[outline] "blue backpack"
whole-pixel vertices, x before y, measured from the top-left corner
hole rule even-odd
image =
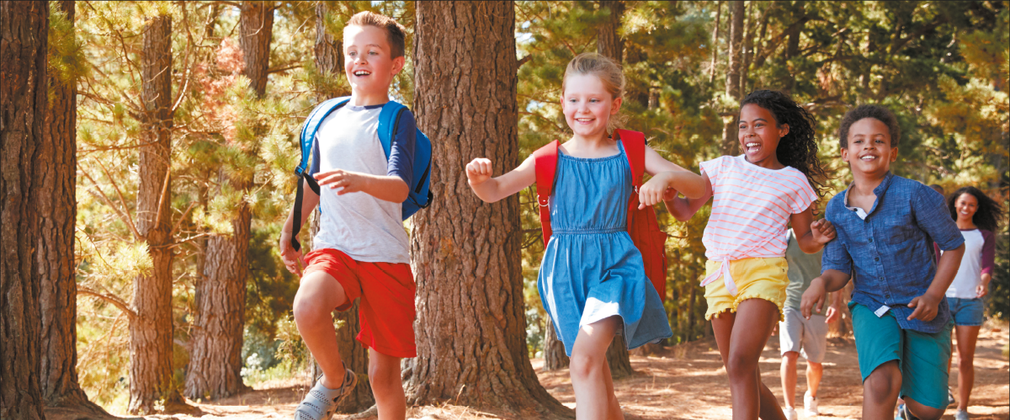
[[[319,127],[323,120],[334,111],[349,102],[351,96],[330,99],[317,106],[310,114],[303,127],[300,135],[301,161],[294,171],[299,178],[293,216],[292,246],[296,251],[301,249],[297,239],[302,223],[301,218],[303,193],[301,179],[305,179],[309,186],[317,195],[320,193],[319,186],[315,179],[307,173],[314,140]],[[431,165],[431,143],[428,137],[418,129],[416,133],[415,148],[413,159],[413,180],[408,197],[402,204],[402,219],[405,220],[422,208],[426,208],[431,203],[432,195],[429,189]],[[397,130],[400,117],[407,107],[397,102],[391,100],[381,107],[377,132],[387,160],[390,156],[392,140]]]

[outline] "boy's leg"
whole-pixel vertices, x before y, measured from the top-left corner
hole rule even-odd
[[[905,331],[906,338],[903,348],[903,362],[901,372],[903,378],[901,394],[911,414],[923,420],[939,419],[943,414],[948,402],[947,385],[950,376],[943,362],[950,358],[951,348],[951,333],[952,323],[948,323],[939,333],[925,333],[909,330]]]
[[[406,418],[406,401],[401,379],[401,358],[382,354],[370,348],[369,353],[369,378],[378,413],[378,419],[383,420],[395,419],[400,420]]]
[[[784,418],[775,398],[760,381],[758,362],[765,345],[778,318],[779,310],[775,304],[763,299],[746,299],[738,305],[736,314],[725,312],[712,318],[714,332],[729,377],[734,419],[751,419],[761,416],[766,419]]]
[[[863,419],[872,419],[889,420],[893,418],[894,408],[902,386],[902,369],[898,362],[902,360],[905,335],[891,312],[887,312],[879,317],[863,304],[849,303],[851,312],[859,366],[863,382]]]
[[[891,360],[880,365],[868,376],[863,380],[864,395],[863,393],[863,420],[891,420],[902,382],[901,372],[897,360]]]
[[[795,407],[795,393],[797,378],[797,362],[799,353],[795,351],[788,351],[782,355],[780,373],[783,392],[783,400],[786,407]],[[779,334],[784,334],[781,330]]]
[[[817,392],[823,373],[823,363],[813,362],[808,359],[807,364],[806,374],[808,389],[811,395],[815,398],[817,397]]]
[[[343,287],[334,277],[322,270],[316,270],[305,274],[301,281],[293,303],[294,318],[300,334],[324,374],[321,381],[326,388],[335,389],[341,387],[345,370],[341,360],[333,324],[332,311],[346,302],[347,298]]]
[[[784,319],[779,322],[779,336],[780,352],[782,356],[780,371],[783,393],[783,400],[786,407],[795,407],[795,393],[797,378],[797,363],[801,347],[804,327],[801,314],[793,308],[787,306],[784,310]]]
[[[955,327],[957,352],[959,357],[958,375],[958,410],[966,411],[967,409],[974,380],[974,371],[973,360],[980,326],[966,326],[960,325]]]
[[[576,416],[578,420],[591,419],[607,419],[610,410],[609,405],[610,397],[607,393],[606,381],[603,375],[609,370],[606,366],[606,351],[615,335],[620,319],[614,316],[582,327],[578,333],[573,347],[570,359],[570,373],[576,400]]]

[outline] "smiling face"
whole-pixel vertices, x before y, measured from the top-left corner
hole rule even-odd
[[[353,91],[356,96],[370,97],[379,95],[386,98],[392,78],[404,67],[404,57],[392,58],[388,35],[384,29],[369,25],[362,26],[351,25],[345,27],[343,44],[345,61],[345,73]]]
[[[782,167],[777,158],[776,152],[779,140],[789,132],[789,126],[785,124],[778,125],[774,115],[771,111],[755,104],[746,104],[741,109],[740,114],[738,136],[741,147],[748,162],[763,167],[771,169],[778,169]]]
[[[618,113],[621,102],[621,98],[614,99],[607,90],[602,80],[594,74],[571,74],[565,80],[562,102],[562,109],[567,123],[576,135],[585,138],[591,138],[606,136],[608,122],[611,116]]]
[[[978,209],[978,201],[976,197],[969,193],[963,193],[955,200],[955,209],[957,213],[958,222],[966,222],[970,223]]]
[[[882,178],[889,170],[890,163],[896,161],[898,148],[892,148],[888,126],[876,118],[864,118],[851,125],[848,132],[847,147],[841,150],[842,160],[848,162],[853,172],[873,178]]]

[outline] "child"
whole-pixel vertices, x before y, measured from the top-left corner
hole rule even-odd
[[[405,419],[406,403],[400,377],[400,358],[417,356],[413,331],[415,286],[409,264],[408,241],[401,219],[401,203],[408,197],[416,127],[413,115],[405,110],[392,142],[388,162],[377,135],[378,117],[383,104],[389,101],[387,94],[392,78],[404,67],[404,29],[391,18],[370,12],[361,12],[351,17],[344,30],[345,74],[353,90],[348,104],[334,111],[323,120],[318,129],[310,172],[322,187],[318,196],[306,187],[300,220],[305,220],[316,205],[320,206],[321,221],[313,243],[315,249],[304,257],[290,245],[294,213],[290,215],[280,236],[280,252],[287,268],[302,277],[294,302],[295,321],[304,341],[324,373],[295,411],[295,420],[329,419],[340,400],[351,393],[357,381],[355,373],[343,367],[333,327],[332,310],[348,310],[359,296],[361,328],[357,338],[369,351],[369,378],[380,419]]]
[[[965,252],[956,275],[946,293],[946,298],[953,319],[959,360],[958,392],[959,396],[955,420],[968,420],[967,409],[973,384],[974,374],[973,359],[978,332],[984,320],[985,301],[994,266],[995,240],[993,233],[998,228],[998,221],[1002,220],[1003,210],[1000,204],[975,187],[968,186],[958,189],[947,200],[950,215],[960,230],[965,242]]]
[[[907,418],[939,419],[947,404],[947,367],[944,363],[950,356],[950,316],[944,294],[957,271],[964,248],[964,240],[946,211],[942,196],[923,184],[890,174],[889,167],[896,160],[899,132],[896,117],[884,107],[863,104],[848,112],[843,118],[839,131],[842,160],[849,164],[854,181],[846,190],[831,199],[826,209],[826,218],[836,227],[838,239],[825,247],[820,277],[814,279],[802,298],[801,309],[805,317],[822,304],[825,291],[839,291],[852,276],[854,285],[850,306],[864,390],[863,419],[890,419],[900,390]],[[944,252],[936,266],[930,254],[933,240]]]
[[[567,65],[562,88],[562,111],[574,136],[559,147],[554,189],[549,204],[553,234],[546,245],[538,281],[540,295],[570,358],[570,369],[579,419],[622,419],[605,353],[616,333],[623,335],[625,345],[631,348],[672,336],[661,299],[645,275],[642,257],[627,232],[627,209],[632,190],[630,166],[622,144],[608,137],[621,105],[625,82],[621,69],[610,59],[594,53],[585,53],[577,56]],[[475,159],[467,165],[466,172],[469,184],[477,196],[487,202],[495,202],[518,192],[535,181],[535,159],[531,155],[517,169],[492,179],[492,162],[484,158]],[[639,188],[639,198],[643,206],[658,203],[667,189],[675,186],[691,197],[701,194],[701,177],[667,161],[650,148],[645,147],[645,171],[655,176]]]
[[[799,248],[808,253],[816,252],[835,236],[831,224],[821,220],[813,223],[810,207],[818,196],[811,183],[819,185],[813,176],[824,176],[818,160],[813,127],[809,114],[783,93],[766,90],[751,92],[741,103],[738,138],[744,153],[739,156],[723,156],[701,164],[702,175],[706,183],[705,194],[698,198],[675,198],[665,201],[670,212],[679,220],[688,220],[713,196],[711,215],[703,235],[707,259],[707,274],[702,283],[708,305],[706,318],[711,320],[717,343],[729,377],[734,419],[784,418],[776,398],[761,381],[757,361],[782,312],[788,283],[785,255],[787,225],[791,222]]]

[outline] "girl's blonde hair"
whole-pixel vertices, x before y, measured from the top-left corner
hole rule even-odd
[[[564,94],[568,76],[577,74],[582,75],[591,74],[599,77],[605,88],[612,96],[613,101],[624,96],[626,80],[620,65],[608,57],[597,53],[588,52],[579,54],[570,61],[566,69],[562,85],[562,95]],[[625,116],[620,113],[609,118],[607,126],[608,135],[615,129],[623,127]]]

